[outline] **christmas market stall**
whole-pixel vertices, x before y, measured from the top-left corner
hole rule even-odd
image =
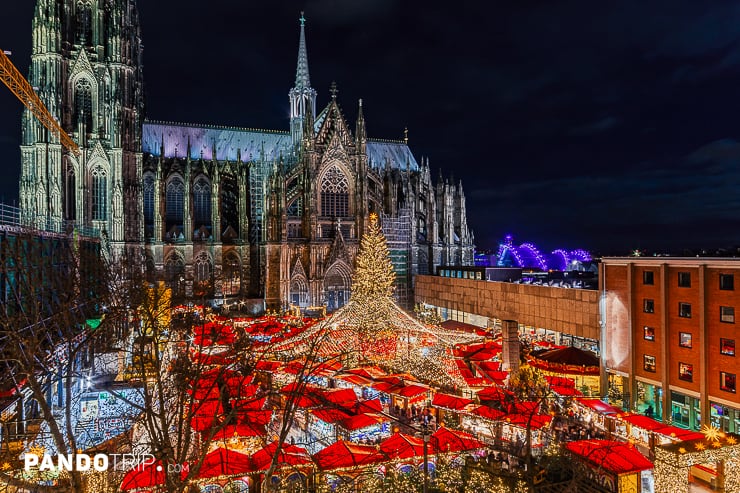
[[[605,440],[581,440],[566,443],[565,448],[578,460],[579,470],[576,474],[583,475],[585,482],[592,482],[600,486],[603,490],[615,493],[652,493],[653,477],[653,464],[633,446],[624,442]]]
[[[599,387],[600,363],[598,357],[593,353],[573,347],[562,347],[555,349],[534,351],[528,355],[529,364],[544,371],[549,375],[574,377],[580,384],[580,390],[585,391],[590,395],[599,395]]]

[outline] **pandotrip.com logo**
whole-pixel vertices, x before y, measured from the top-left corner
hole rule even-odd
[[[41,472],[48,471],[75,471],[79,472],[96,471],[100,472],[112,470],[119,471],[126,471],[134,469],[142,470],[151,467],[155,464],[155,457],[150,454],[100,454],[90,455],[81,453],[75,454],[61,454],[54,456],[47,454],[40,455],[32,453],[25,453],[23,459],[25,472],[36,470]],[[162,465],[156,466],[158,472],[162,472]],[[172,470],[167,472],[180,472]]]

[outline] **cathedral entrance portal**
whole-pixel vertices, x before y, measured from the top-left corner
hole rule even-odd
[[[324,295],[327,306],[327,311],[334,311],[342,307],[349,301],[351,290],[351,278],[348,267],[341,263],[335,263],[327,272],[324,283],[325,292]]]

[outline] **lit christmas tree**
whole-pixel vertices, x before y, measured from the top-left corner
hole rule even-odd
[[[370,217],[368,232],[363,235],[357,259],[357,265],[353,281],[351,300],[363,304],[386,304],[392,301],[395,279],[395,272],[392,265],[386,240],[382,233],[377,214],[373,213]]]

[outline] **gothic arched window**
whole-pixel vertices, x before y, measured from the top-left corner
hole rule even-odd
[[[67,220],[76,220],[76,179],[73,166],[69,163],[67,163],[64,184],[64,218]]]
[[[194,294],[197,296],[201,296],[211,292],[212,287],[211,282],[212,263],[207,253],[202,251],[195,257],[193,266],[194,272]]]
[[[308,305],[308,286],[305,279],[300,276],[294,278],[291,282],[290,289],[290,301],[293,305],[304,307]]]
[[[196,181],[193,186],[193,200],[195,227],[197,228],[203,225],[211,225],[211,190],[209,181],[205,177],[201,176]]]
[[[154,215],[155,180],[151,174],[145,174],[143,181],[143,198],[144,218],[146,234],[145,237],[150,239],[153,235]]]
[[[96,221],[107,221],[107,206],[108,202],[107,191],[107,174],[105,170],[102,166],[98,165],[91,170],[92,184],[92,219]]]
[[[185,266],[182,257],[172,252],[167,258],[165,262],[165,279],[167,286],[175,290],[175,294],[180,294],[180,290],[184,288],[184,276]]]
[[[239,192],[238,183],[235,177],[230,174],[225,174],[221,176],[220,187],[220,210],[222,232],[226,231],[227,228],[231,228],[231,235],[239,235]]]
[[[223,285],[222,283],[223,294],[226,296],[238,295],[240,291],[241,271],[240,262],[237,254],[232,251],[225,256],[223,260]]]
[[[91,133],[93,124],[92,83],[86,78],[81,78],[75,83],[74,106],[74,121],[76,126],[81,124],[85,133]]]
[[[331,217],[345,217],[349,215],[349,186],[347,178],[337,166],[332,166],[324,174],[321,184],[321,215]]]
[[[168,182],[166,186],[166,214],[167,228],[169,233],[171,228],[176,227],[178,231],[173,231],[170,233],[178,234],[182,232],[181,229],[183,224],[184,210],[184,196],[185,188],[183,180],[178,176],[173,176]]]

